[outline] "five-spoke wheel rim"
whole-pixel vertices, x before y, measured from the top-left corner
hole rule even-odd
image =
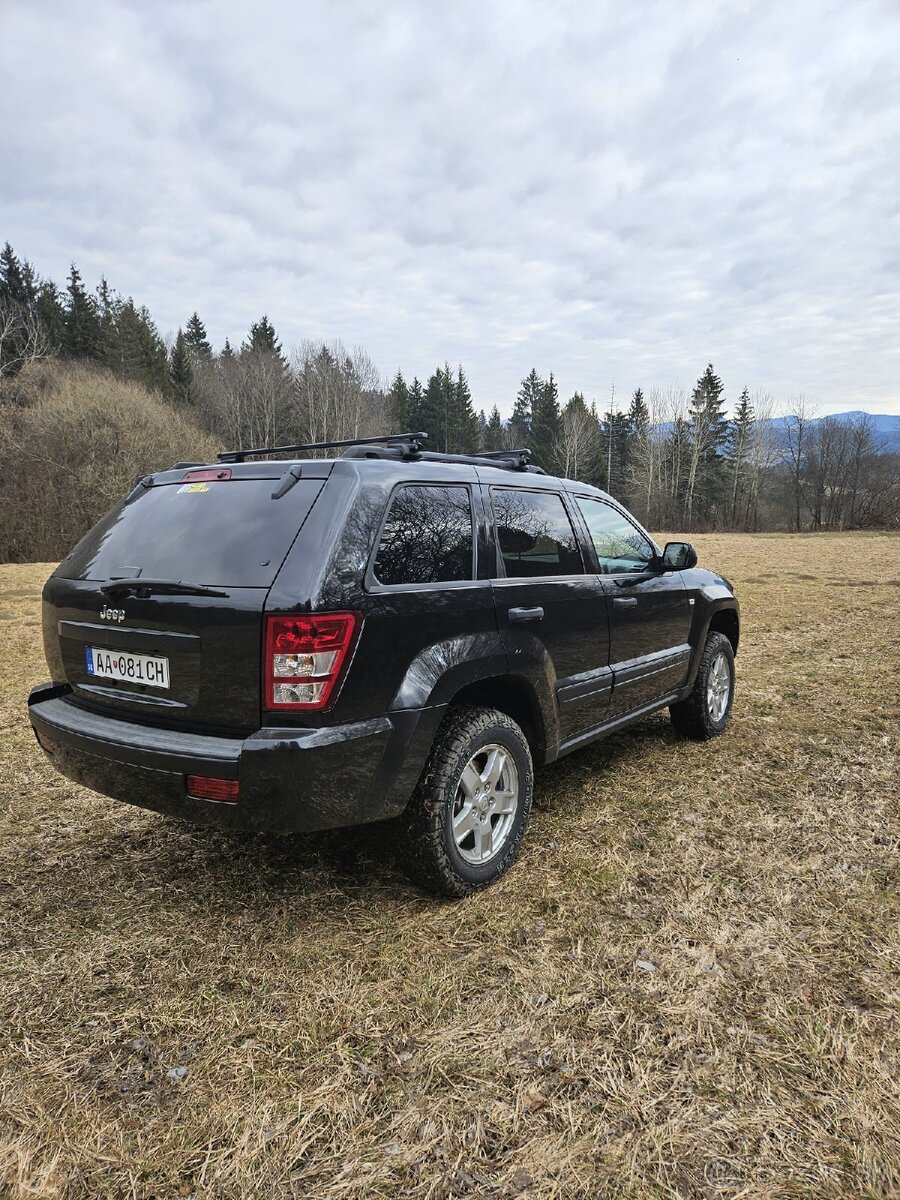
[[[710,719],[715,723],[721,722],[726,712],[730,698],[731,684],[731,675],[728,661],[724,653],[719,653],[714,660],[708,676],[707,685],[707,707]]]
[[[489,744],[476,751],[465,766],[458,785],[452,813],[452,835],[458,852],[464,861],[480,867],[496,856],[507,842],[513,829],[519,802],[519,776],[512,754],[505,746]]]

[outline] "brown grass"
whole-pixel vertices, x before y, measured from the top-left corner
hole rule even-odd
[[[434,903],[406,885],[384,830],[291,839],[233,839],[101,799],[58,778],[38,753],[24,715],[25,690],[44,677],[37,615],[44,566],[0,567],[0,702],[7,732],[0,750],[0,1189],[15,1197],[120,1198],[455,1197],[885,1197],[898,1195],[897,721],[900,537],[883,535],[796,537],[700,537],[701,556],[733,579],[745,607],[737,705],[730,734],[708,746],[676,741],[663,714],[542,772],[522,860],[499,886],[462,903]]]

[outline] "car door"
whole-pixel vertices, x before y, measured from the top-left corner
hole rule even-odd
[[[597,564],[609,601],[610,639],[610,664],[614,678],[609,717],[615,717],[658,701],[685,683],[690,659],[689,633],[692,607],[679,572],[661,571],[653,544],[633,521],[617,506],[595,497],[575,495],[575,502],[583,517],[597,557]]]
[[[498,626],[506,649],[510,672],[516,674],[521,664],[524,675],[538,668],[549,685],[558,718],[558,738],[561,742],[602,722],[608,709],[612,680],[609,664],[609,629],[605,587],[596,572],[587,570],[567,507],[560,491],[547,488],[496,485],[485,489],[486,510],[493,516],[493,540],[496,547],[496,564],[492,579]]]

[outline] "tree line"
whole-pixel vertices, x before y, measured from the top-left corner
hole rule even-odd
[[[816,420],[811,406],[800,397],[786,418],[775,421],[771,396],[744,387],[729,418],[724,385],[709,362],[690,392],[676,386],[637,388],[621,409],[612,397],[602,412],[579,391],[561,403],[554,375],[531,370],[522,381],[507,421],[495,405],[488,414],[476,408],[463,365],[438,364],[424,382],[398,372],[386,386],[365,350],[347,348],[341,342],[306,341],[286,351],[266,314],[253,323],[241,345],[214,350],[201,317],[195,311],[167,345],[147,308],[113,290],[104,278],[90,291],[73,263],[64,289],[42,276],[7,243],[0,254],[0,376],[6,401],[16,403],[15,380],[29,364],[49,357],[89,365],[164,398],[228,448],[373,436],[392,431],[425,430],[431,448],[466,455],[528,446],[534,462],[548,470],[600,486],[627,503],[650,527],[664,529],[829,529],[900,525],[899,457],[879,445],[870,418]]]

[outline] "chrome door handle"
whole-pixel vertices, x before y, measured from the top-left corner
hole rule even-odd
[[[613,606],[619,608],[632,608],[637,606],[637,597],[615,597],[613,600]]]
[[[510,622],[519,623],[542,620],[545,612],[541,606],[529,607],[512,608],[507,611]]]

